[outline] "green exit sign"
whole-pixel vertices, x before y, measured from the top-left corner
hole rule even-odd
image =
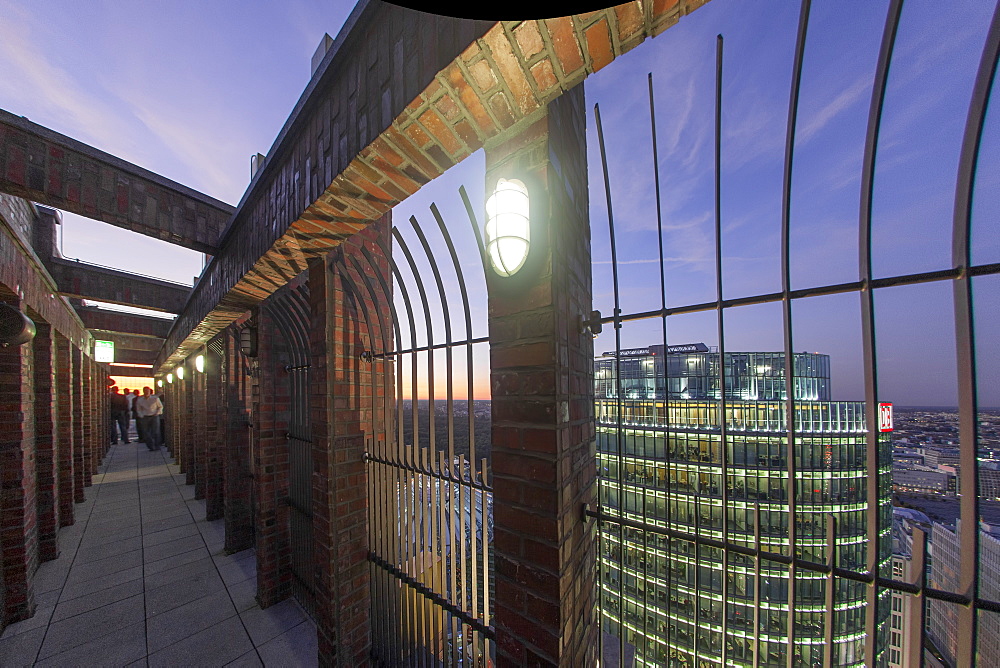
[[[95,361],[99,362],[114,363],[114,342],[112,341],[95,340]]]

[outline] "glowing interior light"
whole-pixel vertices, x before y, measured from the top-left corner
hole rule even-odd
[[[174,383],[173,382],[173,375],[172,373],[168,373],[167,377],[167,382],[170,384]]]
[[[184,376],[184,369],[183,365],[179,365],[176,369],[176,373],[177,377],[179,380],[183,380]]]
[[[162,388],[164,384],[162,379],[158,379],[157,382],[157,386],[161,388]]]
[[[487,252],[494,271],[501,276],[505,277],[513,275],[523,266],[527,257],[530,243],[529,200],[526,186],[520,180],[500,178],[493,193],[486,202],[487,220],[485,231]]]
[[[204,355],[198,355],[195,359],[195,367],[198,372],[204,372]]]

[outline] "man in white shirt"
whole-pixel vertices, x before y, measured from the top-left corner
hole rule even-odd
[[[134,403],[141,434],[143,434],[144,440],[149,450],[158,450],[161,444],[160,419],[163,409],[162,403],[157,396],[153,395],[149,386],[143,388],[143,396],[137,398]]]

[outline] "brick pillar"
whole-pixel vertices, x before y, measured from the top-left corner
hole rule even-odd
[[[206,354],[205,456],[205,485],[206,519],[211,521],[224,518],[223,450],[222,446],[225,436],[225,426],[223,422],[226,417],[225,377],[227,370],[225,355],[218,355],[212,347]]]
[[[39,557],[40,561],[47,561],[59,557],[57,534],[60,525],[59,516],[60,509],[59,496],[59,449],[55,429],[58,401],[54,383],[55,368],[54,359],[55,349],[52,326],[36,320],[36,335],[33,341],[34,363],[36,473],[37,477],[37,502]]]
[[[94,412],[95,404],[93,394],[93,381],[91,373],[91,359],[81,352],[80,361],[81,393],[82,447],[82,458],[83,484],[86,488],[92,485],[93,467],[93,452],[95,440]]]
[[[288,374],[283,368],[288,362],[283,338],[266,305],[260,309],[258,318],[259,336],[257,364],[259,368],[253,383],[254,446],[254,472],[257,574],[257,600],[262,609],[287,598],[291,591],[289,506],[287,501],[289,492],[289,464],[288,445],[290,388]]]
[[[251,500],[252,478],[250,463],[250,418],[247,408],[247,375],[244,369],[246,361],[239,349],[238,332],[236,328],[228,328],[226,332],[226,359],[227,375],[226,392],[227,428],[225,432],[224,457],[224,469],[226,545],[226,553],[234,553],[252,547],[254,543]]]
[[[364,460],[366,432],[372,431],[371,387],[367,370],[362,371],[359,354],[368,348],[362,337],[367,336],[362,315],[354,300],[358,296],[345,294],[343,280],[336,269],[352,246],[363,242],[376,257],[382,252],[372,240],[377,234],[388,240],[392,214],[387,214],[323,259],[310,260],[308,277],[311,312],[310,342],[312,363],[310,372],[314,474],[313,479],[313,514],[316,573],[315,583],[316,615],[320,666],[367,665],[371,647],[367,504],[367,473]]]
[[[577,319],[591,310],[591,269],[587,190],[584,102],[581,85],[552,102],[539,118],[518,135],[486,150],[488,194],[499,177],[522,179],[528,186],[532,204],[532,255],[519,274],[504,280],[488,270],[492,405],[497,658],[498,665],[592,666],[596,664],[599,627],[595,614],[595,526],[581,520],[581,507],[595,499],[596,457],[593,415],[593,342],[589,335],[581,334]]]
[[[3,608],[0,612],[0,627],[33,616],[35,609],[32,581],[38,562],[36,485],[34,441],[34,395],[33,345],[29,343],[21,346],[0,347],[0,482],[2,489],[0,496],[0,557],[3,585]]]
[[[59,333],[54,333],[55,363],[55,385],[56,407],[55,434],[58,463],[58,484],[59,520],[60,526],[68,526],[74,523],[74,442],[73,416],[76,412],[74,402],[71,342]]]
[[[206,372],[198,372],[193,361],[190,370],[192,374],[191,395],[191,439],[193,443],[195,462],[195,499],[206,499],[206,376],[208,361],[207,349],[203,347],[195,352],[194,359],[200,354],[204,360]]]
[[[85,501],[84,487],[86,483],[85,462],[85,449],[84,416],[86,411],[85,396],[83,390],[82,360],[83,356],[81,350],[74,345],[70,345],[70,349],[72,365],[71,389],[72,393],[74,410],[72,416],[74,449],[73,454],[74,489],[74,501],[79,504]]]

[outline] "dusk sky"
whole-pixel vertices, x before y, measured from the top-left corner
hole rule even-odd
[[[736,297],[780,290],[781,189],[786,120],[799,3],[713,1],[586,80],[595,306],[608,316],[612,308],[607,216],[592,105],[599,102],[607,144],[625,313],[658,308],[661,298],[646,74],[654,73],[668,306],[714,300],[713,112],[716,34],[725,35],[722,154],[724,296]],[[266,153],[310,77],[310,59],[324,32],[336,35],[354,3],[298,0],[279,3],[212,2],[139,3],[0,0],[0,107],[235,205],[249,182],[249,155]],[[949,268],[957,162],[974,78],[993,7],[982,0],[907,0],[890,76],[877,169],[874,230],[876,276],[890,276]],[[815,0],[807,42],[795,158],[792,205],[793,289],[857,280],[861,161],[872,82],[887,1],[850,3]],[[878,290],[876,304],[881,399],[903,405],[955,405],[954,330],[950,282]],[[190,284],[202,269],[201,254],[65,213],[63,249],[69,257]],[[415,250],[419,245],[406,219],[415,214],[426,231],[437,230],[427,206],[436,201],[460,246],[476,324],[475,336],[486,335],[483,275],[457,189],[462,183],[482,209],[484,168],[481,151],[394,209],[394,220]],[[835,399],[863,399],[858,295],[848,294],[796,302],[794,348],[831,354]],[[1000,120],[995,109],[988,116],[977,180],[972,259],[978,264],[1000,262]],[[975,281],[980,405],[1000,406],[1000,276]],[[727,350],[781,350],[781,305],[773,304],[726,311]],[[669,342],[718,344],[714,313],[669,319]],[[660,321],[625,326],[624,347],[660,342]],[[615,348],[611,327],[594,342],[597,353]],[[431,234],[436,256],[445,247]]]

